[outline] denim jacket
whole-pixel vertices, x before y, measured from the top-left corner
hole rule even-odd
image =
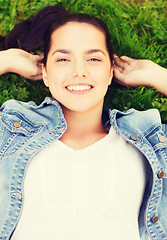
[[[29,161],[38,151],[51,142],[59,138],[66,130],[66,123],[59,103],[48,97],[38,106],[33,102],[24,103],[19,101],[11,100],[2,105],[0,113],[0,240],[9,240],[17,225],[22,209],[22,205],[24,198],[23,193],[24,177]],[[148,236],[153,240],[167,240],[167,150],[166,133],[167,129],[166,125],[161,124],[160,117],[158,111],[154,109],[146,111],[140,112],[133,109],[123,112],[116,110],[104,109],[102,117],[102,121],[106,128],[112,125],[119,134],[127,141],[133,145],[143,153],[149,163],[150,168],[150,172],[139,216],[139,227],[142,240],[147,240]]]

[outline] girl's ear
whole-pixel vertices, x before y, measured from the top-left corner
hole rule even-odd
[[[109,82],[108,87],[111,83],[113,78],[113,67],[111,67],[110,74]]]
[[[42,66],[42,71],[43,81],[46,87],[48,87],[47,73],[46,68],[43,63]]]

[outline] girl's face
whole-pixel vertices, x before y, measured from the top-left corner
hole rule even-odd
[[[46,67],[43,66],[43,79],[46,86],[49,87],[52,97],[61,103],[63,109],[78,112],[87,112],[96,108],[102,108],[105,95],[109,85],[110,85],[113,73],[108,52],[106,46],[104,34],[91,24],[85,23],[69,22],[64,25],[53,32],[51,40],[51,45],[47,60]]]

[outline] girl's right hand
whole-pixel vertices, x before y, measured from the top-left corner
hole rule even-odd
[[[167,95],[167,69],[166,69],[162,67],[150,60],[140,59],[135,59],[125,56],[120,57],[120,58],[115,55],[114,58],[114,77],[115,81],[122,85],[127,86],[135,87],[140,86],[147,86],[152,87],[164,94]]]
[[[10,50],[5,50],[0,52],[0,74],[3,74],[9,72],[13,72],[18,74],[26,78],[33,80],[41,80],[42,78],[42,68],[40,63],[38,62],[41,60],[42,56],[40,55],[33,55],[21,49],[8,49]]]

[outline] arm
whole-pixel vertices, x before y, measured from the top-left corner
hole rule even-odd
[[[41,57],[42,56],[34,55],[33,55],[23,50],[19,49],[10,49],[8,50],[0,51],[0,75],[4,74],[8,72],[13,72],[23,76],[24,77],[33,80],[41,80],[42,78],[41,65],[38,63]]]
[[[135,87],[138,86],[144,85],[145,86],[149,86],[154,88],[165,95],[167,95],[167,69],[164,68],[149,60],[134,59],[124,56],[120,58],[116,57],[115,55],[114,62],[114,75],[116,82],[117,82],[122,85]]]

